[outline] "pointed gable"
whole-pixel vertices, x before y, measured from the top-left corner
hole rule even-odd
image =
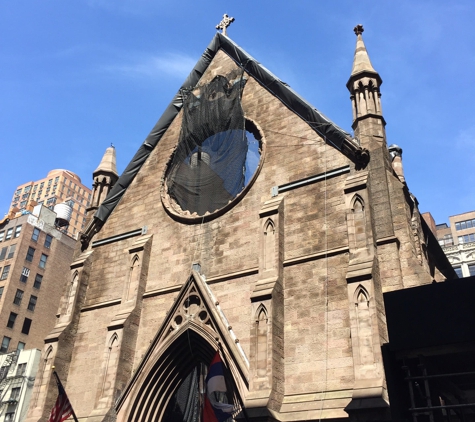
[[[364,153],[362,156],[362,149],[351,136],[333,123],[296,93],[285,83],[279,79],[231,40],[227,37],[217,33],[190,74],[139,149],[105,200],[96,212],[94,219],[86,230],[82,239],[83,245],[87,245],[94,233],[100,229],[120,200],[130,184],[183,106],[182,90],[195,87],[219,50],[223,51],[259,83],[264,88],[277,98],[289,109],[301,118],[319,135],[329,144],[341,151],[355,162],[367,162],[368,158]]]
[[[182,287],[166,317],[128,385],[116,405],[118,413],[127,414],[130,420],[142,420],[152,407],[156,412],[163,413],[166,403],[154,403],[155,398],[167,396],[167,392],[174,391],[199,361],[209,365],[219,345],[221,345],[221,352],[225,355],[238,388],[248,389],[249,363],[224,314],[210,288],[197,272],[193,271],[188,280]]]

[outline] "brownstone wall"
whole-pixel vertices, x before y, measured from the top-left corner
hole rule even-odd
[[[364,358],[358,370],[360,388],[373,388],[375,373],[380,377],[378,387],[384,389],[379,348],[387,340],[382,291],[431,282],[423,257],[418,261],[415,233],[411,225],[413,217],[402,184],[392,175],[383,137],[374,145],[368,185],[360,188],[365,194],[363,224],[356,228],[347,223],[349,204],[345,192],[347,179],[358,175],[349,159],[324,141],[303,121],[285,107],[251,78],[245,87],[242,101],[245,115],[260,127],[265,145],[262,168],[250,191],[228,212],[216,219],[199,224],[187,224],[176,221],[162,207],[160,191],[164,168],[179,138],[181,115],[177,117],[138,174],[94,242],[147,226],[147,235],[152,237],[149,265],[145,277],[145,292],[127,323],[112,324],[111,318],[119,313],[124,287],[130,272],[130,250],[136,241],[134,237],[91,248],[91,272],[87,279],[87,296],[80,317],[67,380],[68,392],[80,418],[90,415],[101,394],[108,334],[116,329],[126,331],[120,324],[138,324],[135,353],[121,354],[122,363],[133,363],[134,371],[138,368],[182,286],[189,278],[193,263],[200,262],[201,271],[252,366],[255,362],[251,341],[258,296],[252,296],[260,276],[261,228],[260,209],[270,200],[272,187],[349,165],[352,172],[282,193],[283,239],[281,247],[275,284],[283,287],[283,305],[280,305],[278,288],[272,294],[273,306],[284,307],[275,311],[271,335],[280,336],[272,353],[276,361],[282,346],[283,362],[273,362],[274,374],[284,385],[266,385],[275,392],[271,406],[273,410],[293,414],[289,419],[345,417],[344,408],[351,400],[355,383],[355,351],[352,344],[352,330],[362,329],[351,316],[356,306],[352,292],[359,287],[367,293],[370,346],[360,346],[366,359],[375,359],[367,369]],[[219,52],[201,80],[209,81],[217,74],[226,74],[236,66],[224,53]],[[354,267],[369,265],[365,278],[348,276],[350,257]],[[114,399],[122,390],[122,380],[108,387]],[[132,371],[118,367],[120,380],[132,378]],[[358,245],[349,245],[349,237],[358,240]],[[384,135],[380,127],[367,127]],[[367,351],[372,347],[375,353],[369,357]]]

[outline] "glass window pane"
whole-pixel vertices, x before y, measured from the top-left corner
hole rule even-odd
[[[9,272],[10,268],[10,265],[8,265],[3,268],[3,271],[0,277],[0,281],[2,280],[6,280],[8,277]]]
[[[33,231],[32,238],[33,241],[37,241],[40,233],[40,230],[37,228],[36,227]]]
[[[45,268],[48,256],[44,254],[42,254],[40,260],[39,265],[40,266],[38,267]]]

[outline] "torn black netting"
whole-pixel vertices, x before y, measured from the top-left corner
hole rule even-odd
[[[182,211],[187,211],[192,215],[201,216],[215,211],[225,206],[245,188],[246,159],[248,148],[248,142],[246,134],[244,113],[241,104],[241,93],[245,82],[239,69],[225,76],[218,75],[212,81],[189,92],[184,102],[182,126],[178,145],[169,165],[166,179],[169,196],[178,204]]]

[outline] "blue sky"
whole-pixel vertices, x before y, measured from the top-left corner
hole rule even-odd
[[[91,175],[110,143],[116,145],[119,174],[124,169],[212,38],[224,12],[236,18],[227,35],[343,129],[351,133],[352,113],[346,83],[350,74],[356,39],[352,28],[359,22],[366,28],[363,36],[373,65],[382,77],[382,106],[387,125],[388,144],[397,143],[403,148],[403,163],[409,188],[419,201],[421,211],[431,211],[438,223],[448,221],[448,216],[475,209],[475,116],[473,104],[475,95],[475,1],[427,1],[307,0],[297,1],[266,0],[242,1],[74,0],[0,0],[0,139],[2,163],[0,167],[0,214],[6,213],[16,185],[45,177],[50,169],[65,168],[77,173],[85,184],[91,186]]]

